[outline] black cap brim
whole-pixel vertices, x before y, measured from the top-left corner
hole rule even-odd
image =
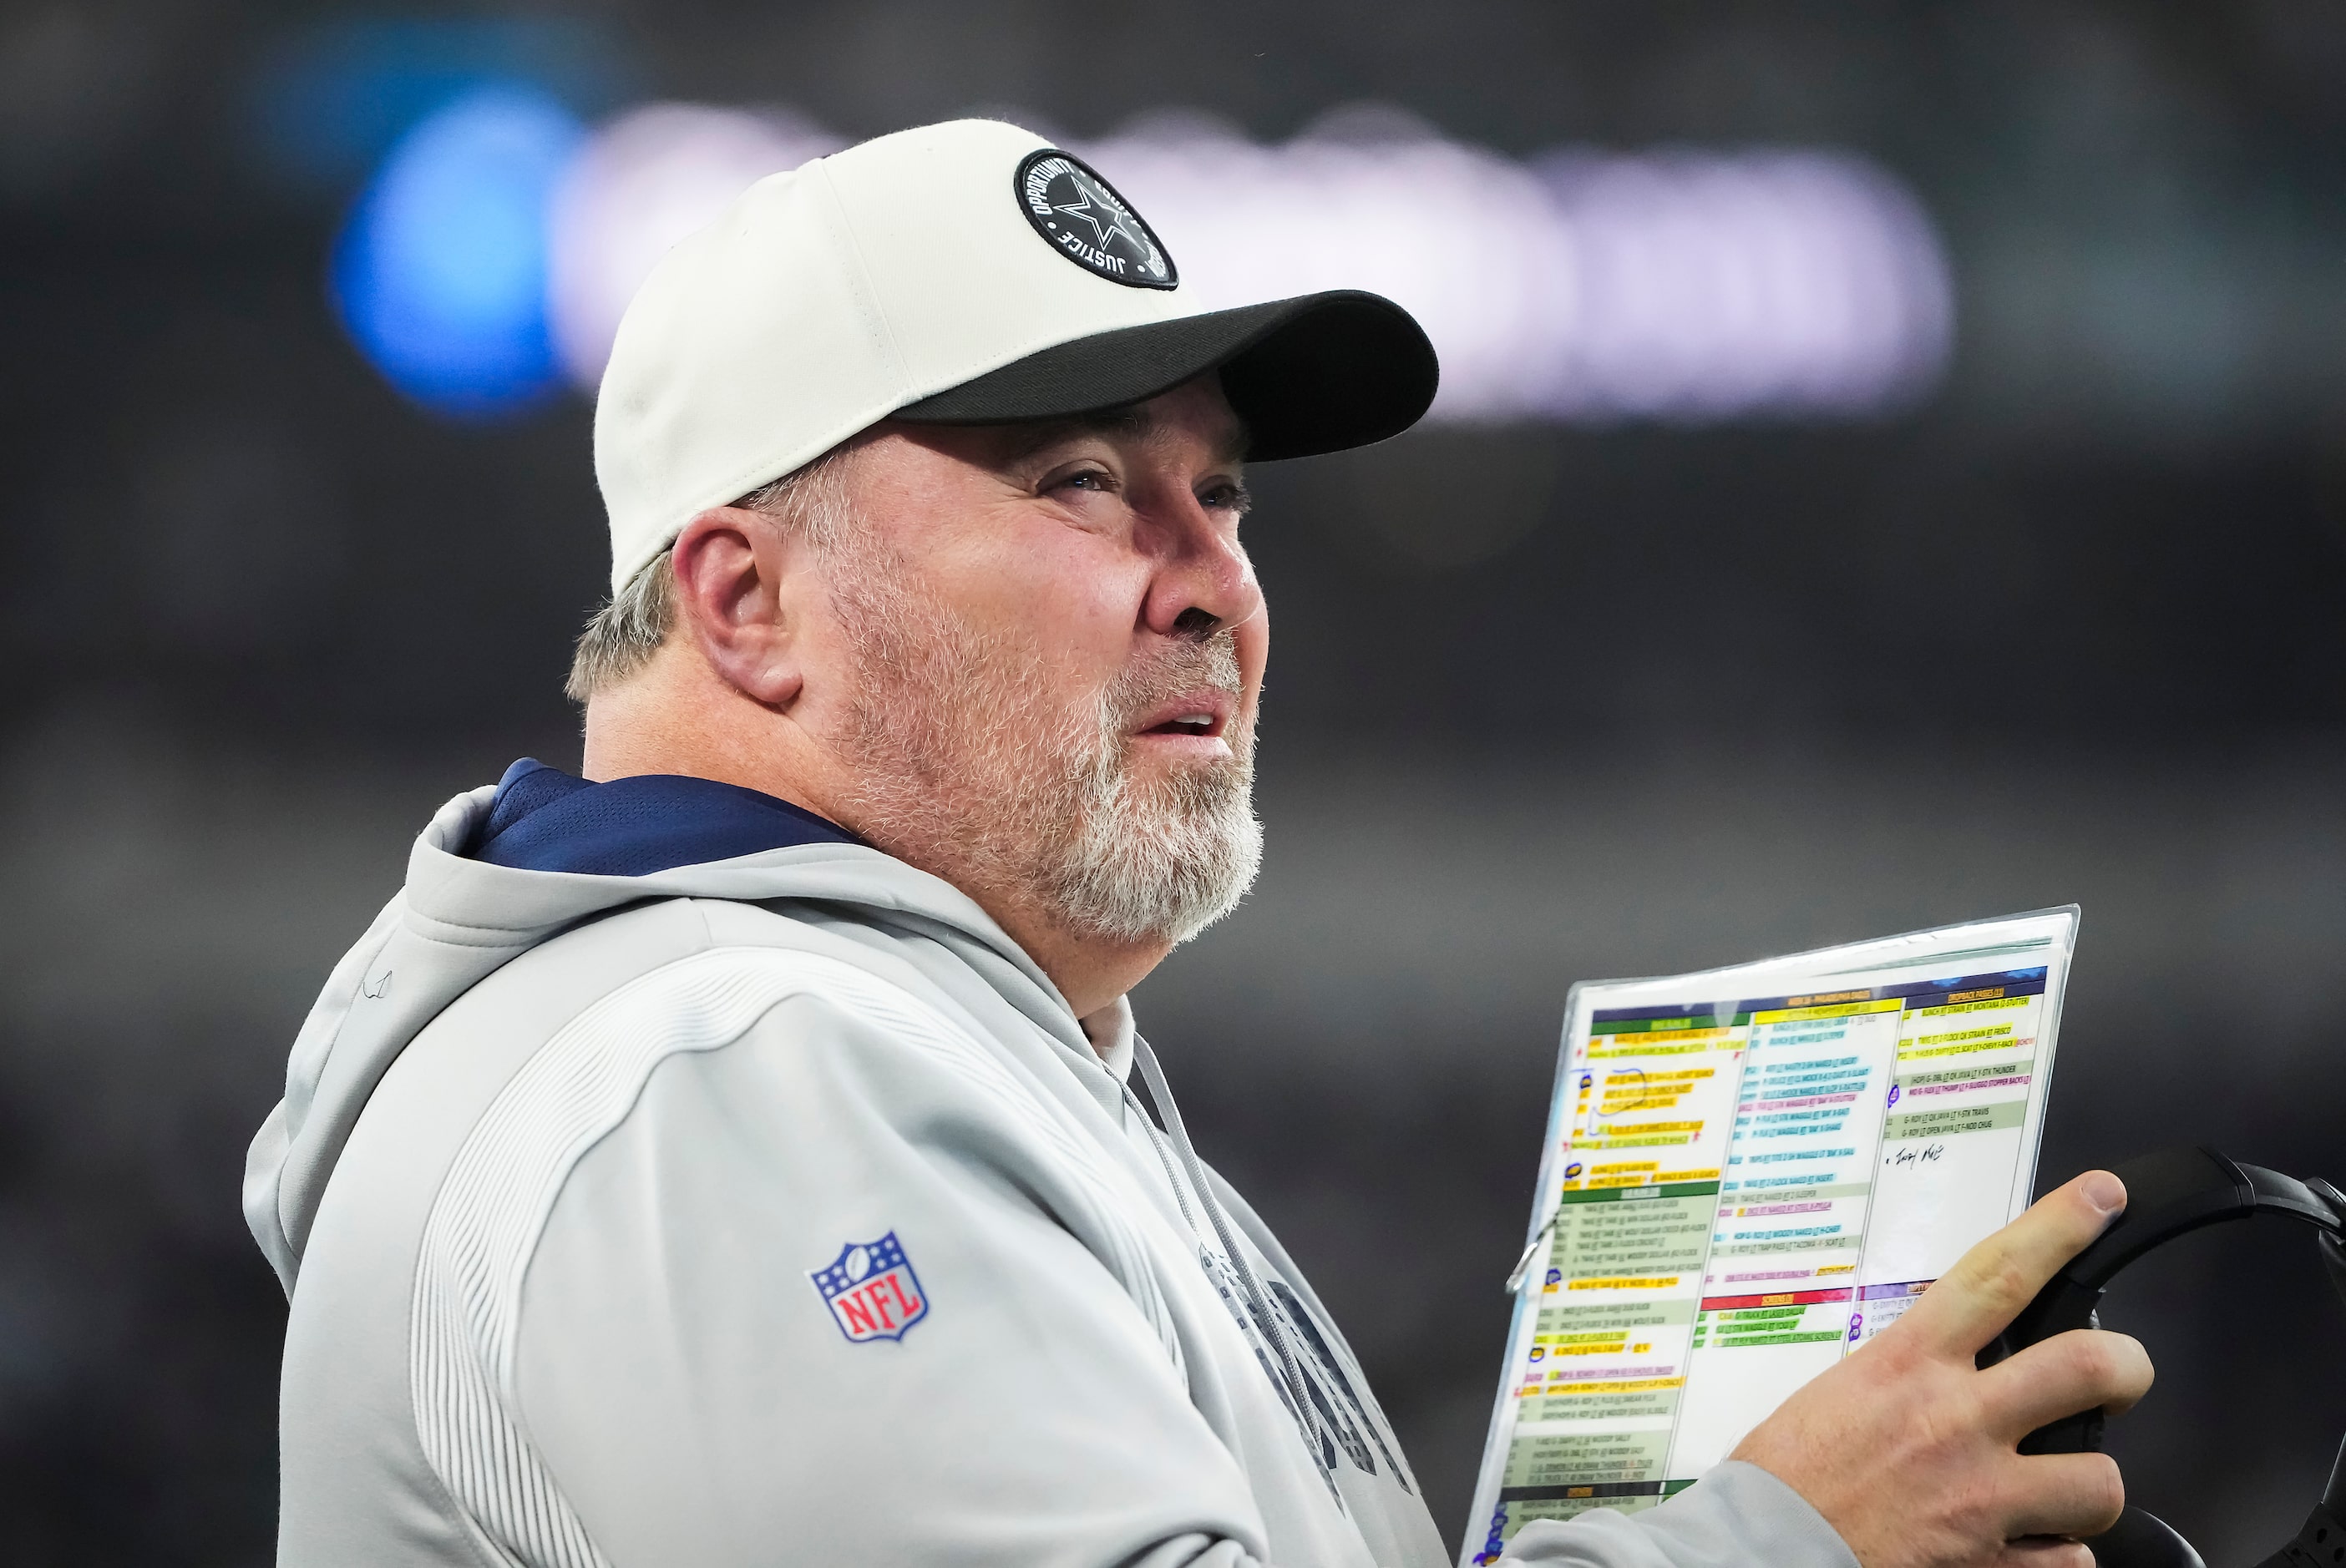
[[[1145,401],[1218,369],[1224,394],[1248,430],[1250,462],[1321,454],[1368,444],[1404,432],[1425,412],[1438,386],[1438,364],[1433,346],[1414,319],[1399,305],[1372,293],[1342,290],[1111,331],[1054,346],[899,410],[895,417],[914,423],[954,424],[1011,423],[1092,414]]]

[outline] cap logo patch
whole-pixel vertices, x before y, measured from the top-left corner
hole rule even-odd
[[[1170,290],[1178,286],[1178,270],[1147,223],[1090,168],[1064,151],[1043,148],[1028,155],[1019,165],[1014,183],[1020,207],[1037,233],[1071,261],[1108,280],[1132,287]]]

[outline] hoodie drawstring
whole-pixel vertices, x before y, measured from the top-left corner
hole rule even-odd
[[[1306,1429],[1322,1439],[1321,1423],[1293,1349],[1246,1255],[1238,1243],[1227,1214],[1212,1190],[1152,1048],[1136,1030],[1133,1037],[1135,1060],[1169,1133],[1191,1187],[1197,1192],[1215,1235],[1246,1293],[1251,1310],[1277,1357],[1289,1396]],[[1175,1196],[1194,1230],[1195,1222],[1176,1182]]]

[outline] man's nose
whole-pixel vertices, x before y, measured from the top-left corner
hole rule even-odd
[[[1192,503],[1197,517],[1183,520],[1190,525],[1171,530],[1144,609],[1144,619],[1150,631],[1193,641],[1255,617],[1264,603],[1250,559],[1226,526]]]

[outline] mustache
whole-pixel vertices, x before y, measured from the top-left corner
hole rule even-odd
[[[1102,721],[1121,734],[1136,720],[1171,698],[1209,689],[1232,699],[1232,729],[1246,725],[1247,717],[1239,711],[1244,685],[1233,632],[1224,630],[1193,642],[1178,643],[1151,651],[1122,670],[1102,696]]]

